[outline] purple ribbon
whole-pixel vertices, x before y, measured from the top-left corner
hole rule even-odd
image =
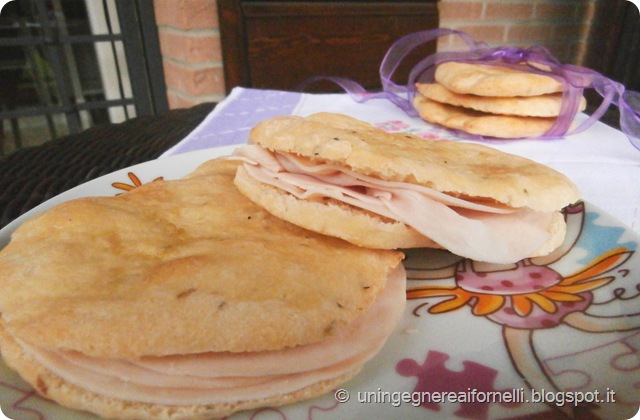
[[[443,28],[411,33],[399,39],[390,47],[381,63],[380,70],[381,92],[369,92],[353,80],[337,77],[314,77],[305,81],[301,88],[320,80],[330,80],[342,87],[356,102],[363,102],[372,99],[388,99],[410,116],[414,117],[419,116],[412,104],[416,91],[415,83],[426,83],[433,82],[436,68],[440,64],[451,61],[485,64],[522,70],[522,66],[526,64],[528,72],[549,76],[559,81],[563,87],[563,96],[560,112],[554,123],[544,135],[536,138],[543,139],[554,139],[584,131],[601,118],[611,104],[618,106],[620,111],[620,126],[634,147],[640,150],[640,92],[626,91],[624,86],[592,70],[579,66],[560,63],[545,47],[537,46],[526,49],[514,47],[490,47],[486,44],[461,31]],[[419,61],[410,71],[406,85],[400,85],[393,82],[392,78],[400,64],[410,52],[419,46],[446,35],[456,35],[462,38],[468,47],[468,51],[437,52]],[[579,107],[583,92],[586,88],[594,88],[604,99],[591,116],[575,128],[571,129],[572,121],[579,111]],[[477,139],[482,137],[472,136]]]

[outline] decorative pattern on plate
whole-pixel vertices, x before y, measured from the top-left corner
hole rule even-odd
[[[628,262],[638,246],[637,242],[617,243],[622,231],[614,226],[609,229],[594,224],[585,226],[586,203],[579,203],[565,210],[568,232],[564,244],[548,256],[526,259],[512,265],[487,264],[463,259],[447,254],[426,256],[430,251],[416,251],[406,262],[410,280],[406,297],[411,300],[424,300],[412,310],[413,316],[437,315],[466,309],[471,316],[482,317],[501,326],[501,335],[514,371],[520,375],[529,389],[530,403],[543,392],[554,406],[570,416],[587,411],[606,412],[608,417],[621,412],[620,406],[640,406],[640,396],[632,391],[640,385],[640,364],[637,344],[640,333],[640,309],[637,301],[640,291],[639,269]],[[625,336],[579,351],[545,360],[544,342],[539,344],[533,337],[539,330],[554,329],[562,324],[586,334],[605,333],[630,333]],[[627,378],[631,389],[626,393],[588,371],[594,367],[584,363],[579,367],[563,368],[559,360],[571,361],[569,356],[589,358],[591,352],[602,352],[602,346],[608,347],[621,342],[627,344],[628,350],[600,359],[609,370]],[[430,377],[448,377],[446,372],[435,375],[432,351],[423,366],[403,359],[397,366],[398,372],[405,376],[413,374],[419,378],[414,391],[433,391],[433,381],[423,379],[425,371],[431,370]],[[562,260],[574,261],[577,256],[587,262],[565,275]],[[456,414],[471,412],[473,418],[486,418],[486,406],[456,411]],[[635,306],[620,310],[615,302],[635,300]],[[482,390],[474,376],[470,373],[469,388]],[[636,361],[626,360],[624,370],[616,362],[635,354]],[[567,372],[573,373],[573,380],[560,377]],[[566,400],[580,398],[586,401],[570,401],[575,407],[568,405]],[[603,251],[602,240],[610,244]],[[586,232],[593,234],[580,241]],[[433,284],[444,279],[446,284]],[[442,392],[455,389],[435,389]],[[569,344],[565,350],[573,350]]]
[[[137,175],[133,172],[128,172],[128,177],[132,184],[128,184],[123,182],[114,182],[111,184],[114,188],[125,191],[130,191],[144,184]],[[153,181],[163,180],[165,177],[156,177]]]

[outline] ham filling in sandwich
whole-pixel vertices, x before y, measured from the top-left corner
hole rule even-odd
[[[256,145],[246,145],[233,153],[244,160],[246,172],[257,181],[277,188],[302,200],[319,200],[330,198],[378,215],[404,223],[453,253],[480,261],[503,263],[513,262],[534,255],[538,249],[550,240],[549,226],[557,215],[553,212],[538,212],[528,209],[516,209],[496,204],[479,203],[448,195],[420,185],[400,182],[387,181],[359,174],[341,166],[324,163],[316,163],[290,153],[272,152]]]
[[[382,249],[394,249],[428,247],[446,249],[459,256],[485,262],[510,264],[526,258],[549,254],[563,242],[566,230],[562,209],[580,198],[579,191],[567,177],[547,166],[479,144],[464,142],[425,139],[406,133],[390,133],[345,115],[330,113],[317,113],[306,117],[281,116],[262,121],[251,129],[248,145],[238,148],[232,158],[244,161],[237,171],[235,184],[242,194],[275,216],[309,230],[343,239],[363,247]]]
[[[335,336],[317,343],[274,351],[239,353],[226,352],[154,357],[145,357],[135,360],[93,357],[84,355],[76,351],[54,350],[33,347],[21,340],[17,341],[23,352],[68,383],[99,395],[120,400],[165,405],[192,405],[231,404],[242,401],[267,399],[294,392],[317,383],[350,374],[378,353],[402,316],[405,306],[405,294],[406,276],[401,264],[390,275],[387,284],[371,307],[354,321],[338,331]]]

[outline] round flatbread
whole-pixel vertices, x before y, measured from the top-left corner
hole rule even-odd
[[[537,137],[545,134],[555,122],[555,118],[531,117],[526,117],[507,115],[489,114],[465,108],[445,104],[431,100],[421,95],[416,95],[413,102],[414,107],[425,121],[443,126],[450,129],[459,130],[472,134],[489,137],[510,139],[515,138]]]
[[[73,350],[96,357],[136,358],[141,356],[222,352],[252,352],[281,349],[321,341],[338,328],[352,321],[370,307],[385,283],[389,272],[403,258],[400,252],[370,250],[299,228],[272,216],[245,198],[232,183],[239,162],[216,160],[204,164],[191,175],[181,180],[152,182],[115,197],[89,197],[63,203],[26,222],[15,231],[11,242],[0,254],[0,307],[3,325],[9,334],[35,347]]]
[[[563,92],[562,83],[552,77],[526,71],[527,67],[523,66],[523,71],[505,67],[482,64],[475,64],[455,62],[441,63],[436,69],[434,80],[451,91],[461,94],[470,94],[482,96],[495,97],[534,96]]]
[[[493,114],[532,117],[557,117],[560,113],[562,102],[562,93],[557,93],[544,95],[534,96],[496,97],[490,97],[466,94],[460,94],[449,90],[438,83],[430,83],[428,84],[416,84],[418,92],[423,96],[433,101],[454,106],[462,107],[482,112]],[[582,97],[580,103],[579,111],[586,109],[586,99]]]

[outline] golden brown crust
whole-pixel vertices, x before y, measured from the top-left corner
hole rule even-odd
[[[335,328],[352,321],[372,304],[391,270],[403,258],[400,252],[365,249],[299,228],[272,216],[245,198],[232,184],[238,162],[217,160],[206,163],[184,180],[152,182],[117,197],[85,198],[62,204],[26,222],[15,233],[12,241],[0,254],[0,310],[8,333],[36,347],[71,349],[93,356],[131,358],[147,355],[186,354],[207,351],[250,351],[273,350],[320,341]]]
[[[293,116],[276,117],[258,124],[251,132],[251,141],[271,150],[295,154],[315,160],[344,166],[362,174],[386,180],[413,183],[457,196],[486,199],[518,208],[525,207],[544,212],[558,210],[581,197],[576,187],[567,177],[548,167],[518,156],[505,153],[483,145],[460,142],[429,140],[403,133],[387,133],[361,121],[340,114],[320,113],[305,118]]]
[[[456,93],[495,97],[536,96],[563,91],[562,83],[552,77],[544,75],[528,72],[524,66],[522,71],[504,67],[481,64],[476,64],[456,62],[446,62],[437,66],[435,74],[435,80],[448,89]]]

